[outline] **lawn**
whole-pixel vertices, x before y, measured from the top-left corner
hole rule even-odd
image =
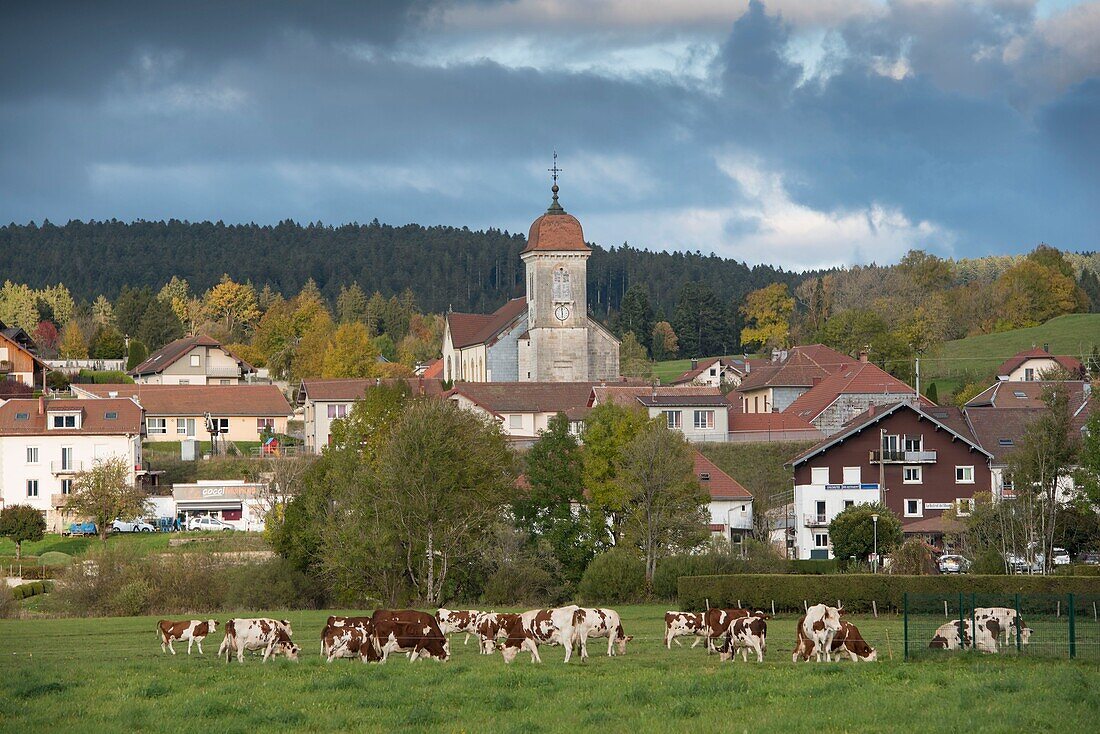
[[[654,375],[662,384],[666,384],[691,368],[691,359],[679,359],[657,362],[653,363]]]
[[[290,619],[304,654],[299,664],[282,660],[264,665],[256,657],[228,665],[214,658],[221,632],[208,639],[206,656],[163,656],[155,636],[155,618],[0,621],[0,729],[15,731],[77,730],[250,731],[261,729],[390,731],[589,731],[610,732],[747,731],[1090,730],[1100,707],[1100,668],[1096,664],[968,656],[936,662],[904,663],[900,660],[901,624],[897,618],[856,620],[885,660],[878,663],[792,664],[793,617],[771,620],[766,663],[723,663],[687,645],[666,651],[661,641],[664,606],[620,607],[627,632],[636,636],[624,658],[606,658],[593,643],[589,662],[563,665],[561,648],[544,648],[542,666],[532,665],[526,655],[507,667],[498,654],[484,658],[455,635],[450,662],[409,664],[399,656],[383,666],[341,660],[327,666],[318,656],[318,634],[328,612],[290,612],[277,615]]]
[[[259,533],[234,532],[230,533],[200,532],[179,533],[136,533],[112,534],[108,536],[107,545],[111,547],[124,547],[136,554],[155,552],[203,552],[257,550],[267,550],[268,546]],[[56,534],[46,534],[41,541],[24,543],[22,564],[33,565],[37,557],[49,551],[58,551],[74,556],[79,556],[104,545],[97,536],[66,537]],[[15,544],[9,538],[0,538],[0,563],[6,565],[15,563]],[[185,544],[169,548],[170,538],[209,538],[201,542]]]

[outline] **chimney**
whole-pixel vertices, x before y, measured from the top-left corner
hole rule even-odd
[[[1048,343],[1044,343],[1042,348],[1044,352],[1049,353],[1050,353],[1049,345]]]
[[[45,395],[40,395],[38,403],[38,415],[44,415],[45,411]]]
[[[821,383],[822,379],[820,376],[814,376],[812,379],[812,387],[816,387],[817,386]]]
[[[692,358],[690,362],[690,367],[692,370],[697,369],[698,365],[698,359],[697,359]]]
[[[869,407],[868,412],[868,416],[870,417],[874,417],[876,413],[876,405],[872,403]]]
[[[421,397],[425,395],[424,379],[422,373],[418,378],[418,393]]]
[[[859,361],[862,363],[868,363],[868,352],[865,348],[859,351]]]

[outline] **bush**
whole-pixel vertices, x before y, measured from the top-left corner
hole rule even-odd
[[[635,555],[625,550],[613,550],[596,556],[587,567],[578,588],[578,595],[584,603],[621,603],[638,601],[644,595],[645,579],[645,563]]]
[[[507,563],[491,574],[485,584],[483,595],[484,601],[491,606],[519,606],[532,604],[545,605],[553,605],[564,601],[568,596],[566,589],[544,565],[533,561],[521,559],[515,562]]]
[[[975,574],[986,575],[1006,575],[1006,570],[1005,559],[995,547],[989,546],[975,555],[970,571]]]
[[[1094,577],[1100,576],[1100,565],[1074,564],[1056,567],[1056,574],[1063,576]]]
[[[912,537],[901,544],[899,548],[894,552],[890,569],[890,573],[904,575],[924,575],[934,573],[934,565],[929,548],[920,537]]]
[[[123,371],[115,370],[93,371],[94,370],[81,369],[78,374],[71,379],[71,382],[79,384],[133,384],[133,379]]]
[[[686,610],[703,610],[709,600],[710,606],[732,606],[740,599],[744,606],[768,609],[774,600],[777,611],[801,611],[804,604],[841,601],[845,609],[854,612],[870,612],[872,600],[876,602],[880,612],[886,609],[901,610],[905,593],[926,595],[952,599],[962,594],[995,595],[1005,596],[1017,594],[1074,594],[1096,595],[1098,583],[1092,578],[1049,576],[960,575],[910,576],[841,574],[812,576],[790,575],[738,575],[685,577],[680,579],[678,587],[680,608]]]
[[[12,590],[5,584],[0,584],[0,618],[14,617],[18,610],[18,606]]]
[[[66,553],[58,551],[47,551],[38,557],[37,563],[41,566],[66,566],[72,563],[72,556]]]

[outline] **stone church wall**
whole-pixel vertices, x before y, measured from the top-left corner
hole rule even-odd
[[[527,315],[519,317],[512,328],[500,334],[496,342],[488,347],[487,366],[489,370],[489,381],[496,382],[514,382],[520,380],[518,350],[518,337],[527,330]]]
[[[588,330],[588,343],[587,347],[589,380],[617,380],[620,374],[620,365],[619,344],[605,333],[601,328],[590,322]]]

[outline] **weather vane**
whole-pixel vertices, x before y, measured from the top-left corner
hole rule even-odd
[[[557,166],[557,157],[556,149],[553,154],[553,167],[547,170],[552,173],[552,178],[554,183],[556,184],[558,178],[558,174],[564,170]]]

